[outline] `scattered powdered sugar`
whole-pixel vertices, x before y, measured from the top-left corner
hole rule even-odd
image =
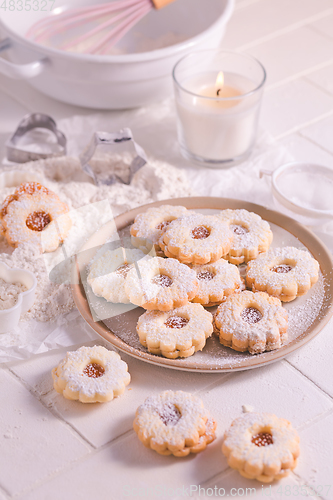
[[[318,281],[306,296],[298,298],[296,303],[288,305],[288,340],[289,342],[299,337],[301,332],[306,332],[307,330],[312,324],[319,314],[324,300],[325,292],[323,275],[320,272]]]
[[[8,283],[1,278],[0,279],[0,310],[11,309],[17,302],[19,294],[27,290],[26,286],[22,284],[17,282],[13,283]]]
[[[50,282],[43,258],[36,246],[26,243],[21,245],[12,252],[0,254],[0,260],[9,266],[7,267],[25,269],[31,271],[37,279],[36,296],[35,302],[31,309],[20,318],[25,321],[32,319],[40,321],[51,321],[61,314],[68,312],[74,307],[74,302],[72,296],[71,290],[69,285],[60,284],[60,285]]]
[[[166,198],[189,196],[193,194],[188,184],[186,176],[182,171],[168,164],[153,159],[136,173],[130,185],[120,184],[95,186],[82,170],[78,159],[73,157],[61,157],[33,162],[13,167],[4,167],[1,174],[0,204],[22,182],[26,181],[27,176],[40,182],[58,195],[60,199],[70,207],[73,226],[68,239],[64,245],[67,255],[72,255],[79,250],[85,242],[106,220],[101,222],[95,211],[96,203],[107,200],[114,216],[137,206]],[[24,244],[13,250],[0,235],[0,259],[10,267],[27,269],[34,273],[37,279],[36,300],[34,306],[23,316],[22,320],[54,321],[58,316],[71,310],[75,306],[69,284],[58,284],[50,281],[49,274],[53,256],[56,264],[58,254],[62,252],[61,248],[51,254],[41,255],[33,245]],[[105,178],[115,173],[126,179],[133,157],[129,152],[122,155],[105,155],[92,162],[92,167],[97,169]],[[86,228],[82,227],[82,220],[75,209],[91,204],[91,217],[85,213]],[[13,187],[6,187],[6,175],[12,179],[14,167],[18,184]]]

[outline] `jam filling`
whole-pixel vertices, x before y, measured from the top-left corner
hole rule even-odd
[[[178,422],[182,416],[180,411],[179,410],[175,405],[171,403],[166,403],[168,404],[163,405],[162,410],[160,414],[160,417],[164,425],[169,426],[175,426]]]
[[[170,277],[166,275],[161,274],[156,276],[152,279],[152,281],[153,283],[163,287],[169,287],[171,286],[173,282],[171,278]]]
[[[125,278],[130,270],[131,268],[132,267],[128,264],[125,264],[121,266],[114,272],[118,275]]]
[[[286,264],[282,264],[273,268],[272,271],[273,271],[277,273],[287,273],[291,271],[292,270],[292,266]]]
[[[197,274],[197,277],[199,280],[208,281],[212,280],[214,277],[214,275],[209,271],[202,271]]]
[[[191,235],[193,239],[205,239],[209,237],[210,233],[210,232],[206,227],[202,226],[197,226],[192,230]]]
[[[252,443],[259,447],[266,446],[273,444],[273,438],[271,434],[267,432],[262,432],[252,437]]]
[[[42,211],[38,211],[40,212],[34,212],[29,215],[26,220],[26,224],[29,229],[35,231],[41,232],[51,221],[50,215]]]
[[[48,194],[49,190],[45,187],[39,183],[35,182],[27,182],[22,184],[21,184],[17,190],[15,192],[16,195],[27,194],[32,195],[37,192]]]
[[[259,310],[253,307],[249,307],[247,308],[246,308],[242,311],[241,316],[242,320],[250,324],[254,324],[260,321],[263,317]]]
[[[83,371],[83,374],[91,378],[98,378],[104,375],[105,371],[105,369],[99,364],[94,362],[89,364],[88,364]]]
[[[156,229],[161,230],[162,230],[169,225],[171,221],[163,221],[157,225],[156,228]]]
[[[188,324],[189,320],[185,318],[177,316],[173,316],[169,318],[168,319],[164,324],[166,324],[164,325],[170,328],[175,328],[180,329],[184,327]]]
[[[238,225],[230,225],[230,229],[237,235],[243,235],[247,233],[248,233],[248,231],[244,226]]]

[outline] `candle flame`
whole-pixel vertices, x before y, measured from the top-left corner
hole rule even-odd
[[[219,88],[223,87],[224,83],[224,74],[221,70],[221,73],[220,71],[217,77],[216,83],[216,87]]]

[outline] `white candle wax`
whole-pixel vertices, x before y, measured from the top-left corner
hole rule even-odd
[[[217,74],[211,72],[198,75],[183,82],[181,87],[187,89],[176,99],[179,121],[178,125],[181,143],[192,155],[214,161],[227,161],[241,156],[251,148],[255,137],[260,101],[255,93],[244,97],[242,96],[252,91],[255,87],[254,82],[243,76],[231,73],[224,73],[224,85],[220,86],[215,83]],[[219,96],[216,94],[220,87]],[[233,98],[226,100],[222,98]]]

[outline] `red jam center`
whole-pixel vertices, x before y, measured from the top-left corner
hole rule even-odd
[[[259,447],[266,446],[273,444],[273,438],[271,434],[262,432],[252,437],[252,443]]]
[[[292,270],[292,266],[285,264],[281,264],[283,265],[279,265],[273,268],[272,270],[277,273],[287,273],[291,271]]]
[[[163,287],[170,287],[172,284],[173,283],[171,278],[169,276],[160,274],[160,275],[155,276],[152,281],[153,283]]]
[[[244,226],[238,225],[230,225],[230,229],[237,235],[243,235],[247,233],[248,233],[248,231]]]
[[[206,227],[202,226],[198,226],[194,228],[191,233],[193,239],[207,239],[210,234],[210,232]]]
[[[156,229],[161,230],[162,230],[169,225],[171,221],[164,221],[160,223],[156,226]]]
[[[26,224],[29,229],[35,231],[41,232],[51,221],[50,215],[42,211],[38,211],[40,212],[34,212],[29,215],[26,220]]]
[[[164,405],[163,404],[162,410],[160,414],[160,417],[164,425],[169,426],[174,426],[177,424],[181,417],[181,413],[177,407],[173,404],[172,403],[168,403]]]
[[[253,307],[250,307],[246,308],[242,311],[241,316],[242,320],[250,324],[254,324],[258,322],[262,319],[262,315],[259,310]]]
[[[105,369],[99,364],[94,362],[89,364],[88,364],[83,371],[83,374],[91,378],[98,378],[104,375],[105,371]]]
[[[188,324],[189,320],[185,318],[177,316],[172,316],[165,322],[165,326],[166,326],[170,328],[175,328],[180,329],[184,327]]]
[[[121,266],[115,271],[117,275],[118,275],[125,278],[130,270],[131,268],[131,266],[129,264],[125,264]]]
[[[214,277],[214,276],[211,272],[207,271],[202,271],[197,274],[197,277],[199,280],[208,281],[212,280]]]

